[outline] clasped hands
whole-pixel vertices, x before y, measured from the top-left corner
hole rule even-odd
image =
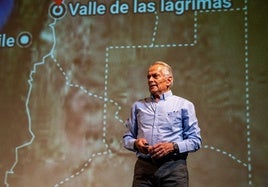
[[[136,149],[140,152],[144,154],[150,154],[152,159],[158,159],[163,157],[174,151],[173,144],[170,142],[164,142],[158,143],[154,145],[148,145],[148,143],[145,138],[140,138],[136,140],[135,141],[134,145]]]

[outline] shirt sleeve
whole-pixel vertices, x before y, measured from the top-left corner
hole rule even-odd
[[[194,106],[191,102],[186,105],[188,106],[182,109],[182,113],[183,133],[183,141],[179,142],[177,142],[178,144],[180,153],[189,152],[193,152],[198,150],[199,149],[200,149],[202,141],[200,133],[200,129],[198,125],[198,121],[196,115]]]
[[[138,131],[136,114],[135,105],[136,104],[134,104],[131,109],[131,113],[129,118],[125,121],[126,131],[123,136],[123,144],[125,148],[131,151],[137,151],[134,148],[134,143],[137,138],[137,131]]]

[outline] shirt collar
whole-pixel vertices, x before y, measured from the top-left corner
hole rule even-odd
[[[158,100],[166,100],[166,98],[172,96],[173,95],[171,90],[168,91],[160,95],[160,99]],[[154,96],[152,95],[151,94],[151,99],[154,100],[155,100]]]

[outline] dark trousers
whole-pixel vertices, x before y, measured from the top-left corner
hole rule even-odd
[[[173,160],[162,163],[159,165],[140,159],[139,158],[136,162],[134,170],[134,175],[132,187],[188,187],[189,182],[187,164],[186,165],[186,160]]]

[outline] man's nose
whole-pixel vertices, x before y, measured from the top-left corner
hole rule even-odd
[[[148,81],[150,82],[154,80],[153,76],[148,76]]]

